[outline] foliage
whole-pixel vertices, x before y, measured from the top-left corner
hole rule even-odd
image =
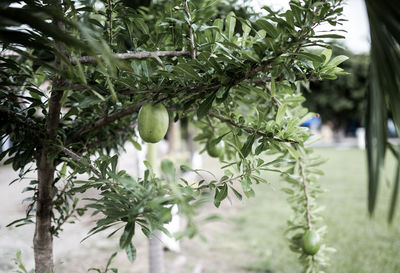
[[[310,228],[323,232],[315,198],[319,190],[316,181],[321,172],[315,167],[321,162],[307,146],[310,142],[310,132],[299,125],[314,115],[301,106],[304,99],[299,90],[310,80],[334,79],[343,73],[339,65],[348,58],[342,55],[331,59],[331,49],[315,52],[307,50],[314,46],[329,47],[323,39],[340,35],[318,33],[315,27],[326,22],[334,26],[341,23],[341,1],[290,1],[290,10],[277,12],[265,7],[266,15],[247,19],[241,18],[231,12],[222,16],[213,7],[214,1],[157,1],[149,7],[129,8],[122,1],[66,1],[61,3],[26,1],[19,6],[10,5],[13,1],[1,3],[1,38],[6,37],[3,43],[1,105],[2,139],[10,137],[15,145],[0,156],[9,155],[7,162],[22,171],[31,161],[36,161],[38,168],[38,187],[32,187],[34,202],[43,209],[47,198],[38,198],[48,182],[53,185],[51,234],[58,235],[63,223],[72,216],[84,213],[85,209],[78,206],[77,194],[96,188],[101,196],[90,200],[86,208],[92,208],[102,217],[88,235],[112,228],[111,237],[119,228],[124,230],[120,238],[120,246],[133,261],[135,250],[131,240],[138,228],[149,237],[155,229],[161,229],[171,218],[170,208],[175,204],[188,219],[188,227],[182,235],[193,236],[197,231],[191,217],[204,194],[213,194],[216,207],[232,193],[238,198],[255,196],[254,185],[267,182],[261,171],[279,172],[288,183],[287,191],[294,214],[288,225],[291,247],[299,256],[306,272],[321,272],[327,258],[322,249],[313,257],[305,255],[299,247],[298,236]],[[128,139],[140,147],[136,129],[137,111],[148,101],[163,103],[175,121],[186,117],[202,130],[195,138],[205,149],[209,138],[216,142],[225,141],[224,155],[220,157],[225,173],[223,177],[197,183],[176,179],[180,176],[171,162],[164,160],[161,166],[163,176],[155,176],[149,163],[143,177],[133,178],[116,168],[118,157],[109,155],[111,150],[118,151]],[[88,173],[90,178],[84,181],[76,179],[79,173]],[[39,87],[49,81],[51,86],[45,91]],[[274,155],[271,161],[263,160],[265,154]],[[181,166],[182,170],[200,171]],[[44,178],[55,175],[55,180]]]
[[[369,71],[369,56],[365,54],[356,55],[346,50],[336,48],[333,55],[344,55],[349,56],[349,61],[345,62],[342,67],[345,71],[349,73],[348,75],[339,76],[337,80],[333,81],[329,80],[319,81],[310,83],[309,92],[304,93],[306,100],[304,104],[310,111],[318,113],[324,121],[332,121],[337,128],[347,126],[351,123],[355,123],[359,125],[364,123],[366,107],[365,99],[367,91],[368,75]]]

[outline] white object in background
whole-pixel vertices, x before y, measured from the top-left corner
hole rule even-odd
[[[364,150],[366,145],[365,140],[365,128],[361,127],[359,127],[358,129],[357,127],[356,134],[357,138],[357,142],[359,149],[360,149]]]
[[[201,169],[203,165],[202,157],[198,151],[195,151],[193,154],[192,158],[191,167],[194,169]]]

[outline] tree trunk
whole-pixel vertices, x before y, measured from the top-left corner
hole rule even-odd
[[[46,125],[46,136],[41,143],[42,147],[37,159],[38,177],[38,194],[36,202],[36,217],[35,232],[33,240],[35,263],[35,273],[54,273],[53,254],[53,235],[51,231],[53,202],[52,204],[53,194],[53,186],[55,169],[54,156],[55,151],[54,143],[56,142],[57,132],[59,125],[61,110],[61,102],[64,92],[60,87],[65,86],[65,79],[57,75],[53,80]],[[56,56],[55,61],[55,66],[61,70],[63,69],[60,58]],[[64,33],[65,27],[63,23],[55,20],[54,23]],[[56,44],[57,49],[65,55],[64,46],[58,42]],[[59,0],[54,0],[55,6],[60,4]]]
[[[35,266],[36,273],[40,273],[53,272],[53,258],[51,226],[52,200],[52,187],[54,176],[54,170],[53,161],[49,164],[46,150],[44,149],[37,163],[38,171],[38,179],[39,183],[37,205],[36,222],[34,238],[33,242],[34,246]]]
[[[59,123],[61,106],[60,101],[63,95],[63,91],[56,89],[64,84],[62,79],[56,79],[53,83],[53,88],[49,104],[49,112],[46,127],[46,137],[42,144],[42,149],[39,158],[37,158],[38,178],[38,196],[36,202],[36,207],[37,205],[35,232],[33,241],[35,261],[35,273],[41,273],[54,272],[53,267],[53,252],[51,226],[53,187],[55,167],[53,156],[50,154],[54,152],[51,145],[55,142]]]

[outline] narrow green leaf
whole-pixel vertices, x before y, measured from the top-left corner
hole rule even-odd
[[[266,20],[266,19],[263,18],[256,21],[256,25],[257,25],[262,29],[266,31],[272,38],[276,38],[277,37],[279,33],[275,26],[271,23]]]
[[[128,222],[125,227],[124,231],[120,238],[120,248],[123,249],[127,247],[130,244],[135,231],[135,222]]]
[[[174,67],[174,71],[179,75],[183,74],[188,76],[192,79],[200,81],[201,79],[201,78],[191,65],[190,65],[186,63],[182,63]]]
[[[281,124],[282,121],[286,113],[287,107],[287,105],[285,104],[281,104],[283,105],[280,105],[277,112],[275,121],[276,121],[277,124]]]
[[[141,32],[145,34],[149,34],[149,29],[147,25],[143,19],[141,18],[134,18],[132,19],[135,24],[135,25]]]
[[[343,62],[349,59],[349,57],[342,55],[338,56],[337,56],[331,60],[328,64],[333,66],[337,66]]]
[[[216,92],[214,92],[206,98],[200,105],[197,111],[197,115],[198,119],[200,119],[204,117],[208,113],[212,106],[213,102],[216,97]]]
[[[256,135],[255,134],[248,136],[248,137],[246,141],[241,149],[241,152],[244,158],[246,158],[250,153],[252,149],[253,144],[256,138]]]
[[[327,48],[328,49],[324,49],[321,53],[321,55],[325,56],[325,60],[323,64],[325,65],[330,61],[332,54],[332,50]]]
[[[323,62],[323,58],[321,56],[307,52],[302,52],[298,53],[294,53],[292,54],[309,60],[314,62],[321,63]]]
[[[220,203],[227,197],[228,191],[228,185],[226,184],[223,185],[218,187],[216,190],[214,201],[215,206],[218,207],[219,207]]]
[[[342,35],[336,34],[325,34],[321,35],[317,35],[312,37],[315,38],[326,38],[338,39],[342,39],[346,38]]]
[[[132,243],[128,243],[130,244],[125,248],[125,251],[130,262],[133,263],[136,259],[136,249]]]
[[[231,189],[234,193],[237,198],[241,201],[242,200],[242,196],[234,187],[230,186]]]
[[[235,28],[236,22],[235,14],[232,12],[231,12],[227,15],[225,23],[226,25],[226,33],[228,37],[229,40],[231,40],[233,36]]]

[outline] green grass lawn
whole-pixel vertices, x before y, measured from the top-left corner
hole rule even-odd
[[[329,148],[315,150],[330,160],[322,166],[325,174],[319,182],[328,191],[320,197],[319,201],[325,208],[323,213],[328,227],[328,235],[324,240],[338,251],[331,255],[330,267],[326,269],[326,273],[400,273],[400,207],[396,213],[396,219],[391,227],[386,223],[390,194],[390,185],[386,183],[381,183],[377,209],[373,219],[369,218],[366,207],[366,161],[364,152],[356,149],[341,150]],[[281,182],[278,177],[271,175],[272,185],[259,185],[256,197],[246,201],[246,205],[228,219],[232,225],[232,229],[221,231],[220,247],[228,249],[235,255],[242,253],[251,259],[243,261],[242,268],[250,271],[278,273],[291,273],[302,272],[295,254],[289,251],[287,243],[284,238],[285,222],[291,216],[291,211],[285,200],[285,194],[278,189]],[[389,158],[387,177],[392,179],[394,174],[393,165],[393,159]]]

